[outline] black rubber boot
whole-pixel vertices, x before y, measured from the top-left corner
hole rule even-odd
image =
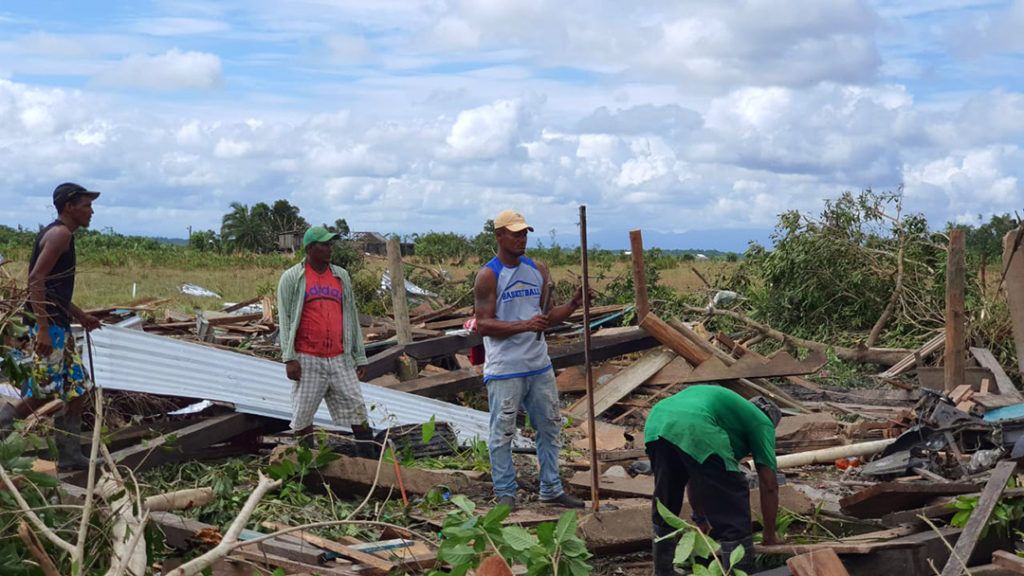
[[[363,458],[378,459],[380,455],[380,448],[376,442],[373,431],[366,423],[358,425],[351,425],[356,445],[356,455]]]
[[[81,435],[81,425],[82,421],[81,414],[65,414],[54,417],[54,440],[58,450],[57,468],[62,471],[82,470],[88,467],[89,459],[82,454],[80,441]]]
[[[5,402],[0,407],[0,440],[13,430],[13,423],[17,416],[17,412],[14,406]]]
[[[754,543],[752,535],[743,539],[735,541],[724,541],[720,542],[721,548],[719,555],[723,568],[731,570],[740,570],[750,573],[754,568]],[[731,566],[729,561],[733,550],[740,546],[744,547],[744,556],[735,566]]]
[[[680,573],[675,570],[673,563],[678,538],[671,538],[660,541],[657,540],[661,535],[671,533],[672,529],[661,529],[657,524],[654,528],[655,538],[652,545],[652,554],[654,570],[654,576],[676,576]]]

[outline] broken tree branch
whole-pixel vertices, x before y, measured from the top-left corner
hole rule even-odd
[[[875,346],[880,336],[882,331],[892,316],[901,297],[903,292],[904,278],[904,272],[905,236],[900,234],[896,258],[897,263],[895,285],[885,308],[871,330],[865,344],[869,349]]]
[[[137,548],[137,540],[144,532],[145,523],[135,516],[129,491],[126,485],[109,474],[103,474],[97,483],[96,490],[98,496],[110,505],[105,513],[112,522],[111,533],[112,538],[111,569],[107,572],[107,576],[114,576],[125,571],[132,576],[144,576],[147,565],[146,547]]]
[[[167,576],[195,576],[218,560],[224,557],[241,544],[238,539],[241,532],[247,524],[257,505],[267,492],[277,488],[281,485],[281,480],[271,480],[259,472],[259,482],[252,492],[241,510],[230,526],[220,543],[210,550],[196,558],[171,571]],[[250,540],[243,543],[247,544],[254,542]]]
[[[75,553],[75,546],[59,537],[42,521],[25,500],[11,479],[4,467],[0,464],[0,479],[14,498],[21,510],[38,531],[52,543],[63,550],[71,554]]]
[[[34,533],[33,533],[25,520],[21,520],[18,529],[18,535],[33,558],[35,558],[43,572],[44,576],[61,576],[59,571],[43,547]]]
[[[160,511],[170,511],[183,509],[207,504],[213,500],[213,490],[209,486],[204,488],[188,489],[170,492],[147,497],[144,502],[143,507],[148,510],[153,512]]]
[[[906,349],[882,348],[828,346],[822,343],[793,336],[780,331],[750,318],[739,312],[725,309],[685,306],[686,311],[701,314],[709,313],[718,316],[723,316],[731,318],[743,323],[764,336],[780,342],[785,346],[790,347],[797,346],[826,353],[830,348],[837,357],[846,361],[861,363],[869,363],[890,366],[898,362],[913,351]]]

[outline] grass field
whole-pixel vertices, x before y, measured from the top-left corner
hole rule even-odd
[[[79,269],[76,281],[75,303],[86,309],[130,303],[134,284],[136,298],[154,297],[170,299],[169,308],[186,311],[198,307],[205,309],[220,309],[224,302],[238,302],[273,290],[283,269],[246,266],[234,268],[189,268],[134,266],[103,266],[84,264]],[[682,262],[677,267],[661,271],[661,283],[678,291],[685,292],[704,289],[704,285],[693,269],[697,269],[712,285],[735,269],[736,263],[705,261],[701,262]],[[609,270],[591,269],[591,283],[598,291],[617,277],[624,277],[632,272],[628,261],[618,261]],[[435,269],[445,268],[455,281],[462,281],[476,273],[477,265],[428,265],[413,257],[410,261]],[[196,284],[220,294],[222,299],[190,297],[179,293],[178,287],[184,283]],[[562,266],[551,270],[555,280],[579,281],[580,266]],[[3,266],[24,285],[27,275],[27,265],[23,262],[16,261]],[[365,272],[379,277],[385,265],[382,259],[366,258]]]

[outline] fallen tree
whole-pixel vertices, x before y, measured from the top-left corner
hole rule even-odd
[[[892,366],[913,352],[911,349],[856,347],[847,347],[831,345],[793,336],[752,319],[739,311],[709,307],[698,307],[686,305],[685,310],[689,312],[727,317],[740,322],[757,332],[760,336],[776,340],[789,350],[800,348],[815,350],[825,353],[830,350],[839,358],[849,362],[877,364],[883,366]]]

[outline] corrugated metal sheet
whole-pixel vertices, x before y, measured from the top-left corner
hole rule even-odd
[[[109,326],[92,333],[96,380],[104,388],[211,400],[231,403],[241,412],[289,420],[291,412],[290,398],[291,386],[282,363],[128,329]],[[488,413],[428,398],[364,383],[362,389],[372,426],[378,428],[427,422],[433,415],[438,422],[448,422],[454,429],[461,442],[487,438],[489,417]],[[322,403],[315,420],[317,425],[330,428],[331,422],[326,406]]]

